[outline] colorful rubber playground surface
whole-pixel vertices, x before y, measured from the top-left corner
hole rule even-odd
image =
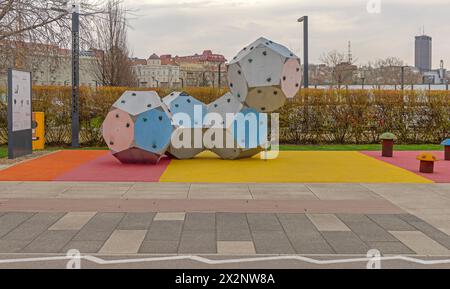
[[[277,159],[264,161],[256,157],[251,159],[232,161],[221,160],[212,153],[206,152],[191,160],[172,160],[168,158],[163,159],[158,165],[125,165],[120,163],[107,151],[71,151],[59,151],[39,158],[24,162],[0,171],[0,181],[53,181],[70,182],[74,181],[93,182],[169,182],[192,183],[434,183],[450,183],[450,162],[441,161],[436,163],[435,174],[422,174],[418,172],[419,164],[415,157],[420,152],[396,152],[394,158],[382,158],[378,152],[281,152]],[[443,160],[443,152],[432,152]]]

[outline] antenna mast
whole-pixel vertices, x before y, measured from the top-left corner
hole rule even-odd
[[[351,41],[348,41],[348,61],[350,65],[353,61],[352,49],[351,45]]]

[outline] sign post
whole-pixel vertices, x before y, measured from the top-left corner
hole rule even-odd
[[[32,81],[31,72],[9,69],[8,72],[8,155],[9,159],[13,159],[27,155],[32,154]]]

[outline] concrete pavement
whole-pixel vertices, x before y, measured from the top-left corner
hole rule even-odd
[[[199,255],[217,256],[223,259],[246,256],[274,256],[297,255],[336,259],[340,256],[365,256],[370,249],[378,249],[384,256],[405,255],[450,259],[450,184],[204,184],[106,183],[4,182],[0,184],[0,254],[17,258],[47,254],[62,256],[70,249],[76,249],[83,253],[106,257],[170,256]],[[287,266],[308,267],[307,262],[287,260],[257,262],[240,266],[270,268]],[[132,266],[142,267],[165,266],[170,263],[194,268],[209,266],[186,260],[156,263],[143,262]],[[388,266],[421,267],[401,260],[390,260]],[[59,262],[41,261],[51,267]],[[362,266],[360,261],[348,266]],[[229,268],[230,264],[224,264],[223,268]]]

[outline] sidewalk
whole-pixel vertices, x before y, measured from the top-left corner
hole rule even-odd
[[[450,184],[172,184],[150,183],[110,183],[4,182],[0,184],[0,255],[13,254],[16,258],[30,254],[52,254],[65,255],[69,249],[77,249],[83,253],[101,256],[188,255],[211,255],[223,258],[235,256],[263,256],[286,255],[319,256],[333,258],[341,256],[365,256],[370,249],[378,249],[384,256],[399,255],[450,257]]]

